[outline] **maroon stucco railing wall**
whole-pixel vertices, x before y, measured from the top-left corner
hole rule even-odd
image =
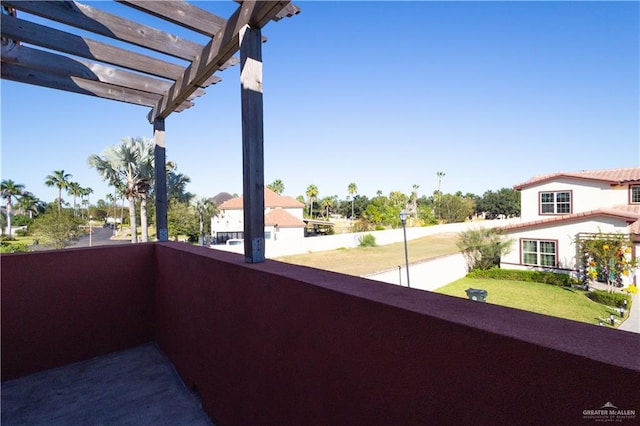
[[[164,243],[156,247],[156,301],[157,341],[178,369],[188,387],[198,390],[209,415],[223,425],[279,424],[581,424],[585,410],[594,410],[610,401],[620,408],[640,411],[640,341],[635,334],[603,328],[337,274],[269,261],[263,264],[245,265],[242,256]]]
[[[282,424],[580,424],[586,410],[596,410],[608,402],[640,414],[640,340],[637,335],[337,274],[269,261],[262,264],[244,264],[243,256],[175,243],[156,243],[2,256],[2,380],[141,344],[155,338],[190,388],[198,391],[208,414],[221,425]]]
[[[2,381],[138,345],[153,340],[153,244],[129,245],[1,255],[1,305]]]

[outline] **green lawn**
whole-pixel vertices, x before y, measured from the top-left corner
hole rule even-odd
[[[613,309],[593,301],[586,297],[585,292],[580,290],[537,283],[517,281],[482,279],[463,278],[438,289],[434,292],[458,297],[467,298],[465,290],[471,288],[487,290],[487,303],[495,304],[562,318],[593,324],[598,324],[600,319],[608,319],[612,313],[617,321],[621,319],[618,313]],[[616,328],[621,323],[616,322]]]
[[[281,257],[276,260],[288,263],[312,267],[357,276],[392,268],[405,263],[404,254],[404,243],[402,242],[382,246],[372,247],[362,247],[347,249],[342,249]],[[451,233],[444,233],[408,241],[409,260],[411,263],[447,254],[455,253],[459,251],[456,246],[457,234]]]

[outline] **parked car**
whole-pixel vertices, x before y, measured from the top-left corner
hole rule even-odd
[[[244,240],[242,239],[229,239],[226,241],[226,245],[230,245],[228,246],[235,245],[240,245],[244,244]]]

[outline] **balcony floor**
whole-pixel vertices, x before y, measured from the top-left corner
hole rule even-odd
[[[1,408],[1,423],[15,425],[58,425],[81,424],[155,425],[213,425],[201,406],[199,398],[188,390],[169,361],[154,344],[147,344],[136,348],[45,371],[2,383]]]

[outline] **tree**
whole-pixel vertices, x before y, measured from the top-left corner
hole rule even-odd
[[[418,194],[417,190],[419,189],[419,185],[415,184],[413,185],[412,186],[412,190],[410,198],[411,206],[411,214],[415,217],[417,217],[418,213],[418,208],[417,204]]]
[[[186,190],[187,184],[191,182],[190,177],[178,172],[176,163],[172,162],[167,162],[167,171],[166,175],[167,181],[167,199],[170,200],[172,199],[177,201],[189,203],[194,196],[194,195]]]
[[[89,210],[90,204],[89,200],[90,194],[94,193],[93,192],[93,189],[89,187],[84,187],[86,188],[81,188],[80,194],[81,198],[81,205],[86,206],[88,217],[90,218]],[[84,220],[84,210],[82,210],[82,217]]]
[[[306,190],[306,194],[308,198],[309,204],[309,217],[313,217],[312,216],[313,205],[317,198],[319,192],[317,186],[313,184],[310,184]]]
[[[275,179],[273,182],[267,185],[267,188],[279,195],[281,195],[284,191],[285,187],[281,179]]]
[[[135,203],[136,197],[140,198],[140,213],[142,233],[142,242],[148,242],[147,213],[146,209],[147,203],[147,195],[154,177],[153,156],[154,146],[152,141],[146,138],[134,138],[128,137],[122,139],[119,144],[107,148],[100,156],[96,154],[91,155],[88,160],[90,166],[95,168],[103,179],[113,184],[121,184],[129,203],[129,215],[131,231],[131,242],[137,242],[136,212]]]
[[[210,199],[206,198],[199,198],[196,203],[196,209],[198,213],[199,223],[199,233],[200,239],[204,245],[205,223],[206,225],[205,219],[208,218],[210,223],[211,217],[216,213],[217,207]]]
[[[325,211],[325,220],[328,220],[330,212],[331,209],[335,207],[337,196],[333,196],[331,197],[324,197],[320,202],[321,208],[322,206],[324,213]]]
[[[29,216],[29,218],[33,218],[39,214],[45,212],[45,207],[44,203],[31,193],[25,190],[22,195],[18,200],[17,205],[22,213]]]
[[[68,182],[67,187],[66,185],[67,194],[73,196],[73,210],[74,216],[77,215],[77,205],[76,201],[78,196],[79,198],[82,194],[83,189],[78,182]]]
[[[61,211],[62,203],[62,190],[67,188],[73,175],[64,172],[64,170],[55,170],[52,175],[48,175],[45,179],[45,185],[49,187],[53,187],[54,186],[58,188],[58,197],[57,201],[58,205],[58,213],[62,212]]]
[[[441,185],[442,179],[446,174],[446,173],[442,171],[441,171],[436,172],[436,173],[438,180],[438,193],[442,194],[441,193]]]
[[[187,203],[178,201],[174,199],[169,201],[167,214],[168,226],[168,233],[176,242],[180,236],[187,236],[190,241],[197,239],[198,231],[198,216],[193,206],[192,206]]]
[[[78,239],[82,232],[80,227],[81,221],[66,210],[58,213],[54,215],[50,210],[37,217],[33,225],[33,233],[40,243],[51,246],[56,249],[61,249],[70,246]]]
[[[19,196],[20,198],[24,193],[25,185],[16,183],[12,180],[2,180],[0,183],[0,196],[5,200],[6,206],[6,210],[8,233],[10,238],[12,235],[12,226],[11,222],[13,199],[19,200]]]
[[[461,232],[458,236],[457,246],[465,257],[467,264],[469,270],[478,269],[486,270],[499,265],[500,257],[509,253],[513,241],[503,239],[500,233],[494,228],[481,228],[479,229],[471,229]]]
[[[355,203],[354,197],[358,190],[356,183],[352,182],[348,185],[348,193],[351,199],[351,205],[352,209],[351,210],[351,214],[350,218],[354,220],[354,201]]]
[[[435,206],[435,213],[438,218],[446,223],[451,223],[464,222],[471,214],[473,210],[472,201],[456,195],[448,194],[443,194],[438,197],[438,201]]]
[[[521,203],[519,191],[509,188],[503,188],[495,192],[490,190],[485,192],[480,200],[478,200],[477,211],[485,214],[486,219],[494,219],[501,216],[510,217],[516,217],[520,215],[520,205]]]

